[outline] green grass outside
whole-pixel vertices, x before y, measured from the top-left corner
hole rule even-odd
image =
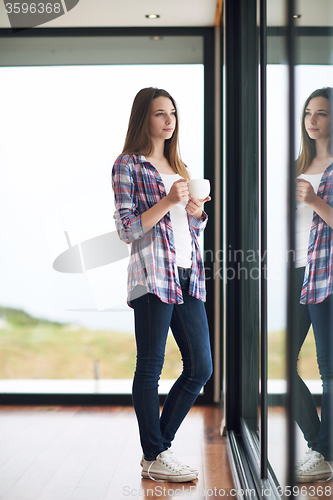
[[[93,331],[82,328],[75,330],[69,326],[41,325],[32,326],[12,326],[11,329],[0,330],[0,379],[94,379],[94,361],[99,360],[100,378],[109,379],[132,378],[135,366],[135,342],[134,335],[109,331]],[[165,363],[162,378],[170,379],[178,377],[181,371],[181,365],[180,354],[172,336],[169,336]]]
[[[268,379],[286,379],[286,367],[285,363],[286,357],[285,334],[284,330],[277,332],[269,332],[268,337]],[[300,353],[298,365],[298,371],[301,377],[305,379],[311,380],[320,378],[316,358],[315,342],[313,332],[311,328],[303,345]]]
[[[0,307],[0,318],[5,319],[7,323],[0,325],[0,379],[94,379],[94,369],[95,361],[99,362],[100,379],[131,379],[134,373],[136,352],[134,334],[127,334],[111,331],[95,331],[76,326],[51,322],[42,319],[34,318],[21,310]],[[285,340],[285,331],[268,333],[268,379],[285,379],[285,361],[286,357]],[[301,352],[298,369],[301,376],[306,379],[319,379],[315,350],[315,344],[312,330],[310,330]],[[182,368],[179,350],[172,335],[168,336],[164,368],[161,379],[173,379],[178,377]]]

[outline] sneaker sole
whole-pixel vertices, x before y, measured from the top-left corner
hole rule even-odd
[[[200,475],[199,474],[197,470],[192,468],[188,466],[184,466],[184,468],[186,467],[190,474],[195,474],[196,478]],[[144,459],[141,459],[140,464],[141,467],[143,467],[143,465]]]
[[[141,475],[141,476],[146,479],[159,480],[169,482],[188,482],[193,481],[198,478],[195,474],[191,474],[180,476],[171,476],[167,474],[159,473],[154,473],[152,472],[148,474],[147,472],[143,471],[142,470]]]
[[[304,483],[321,481],[325,481],[331,479],[332,474],[330,473],[325,473],[321,474],[317,474],[312,476],[295,476],[295,481],[299,483]]]

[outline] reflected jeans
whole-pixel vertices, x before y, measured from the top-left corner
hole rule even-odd
[[[322,381],[323,390],[321,408],[321,419],[319,419],[314,399],[308,388],[302,379],[297,375],[297,384],[296,388],[299,395],[299,403],[296,410],[296,420],[304,435],[309,447],[320,453],[329,461],[333,460],[332,438],[333,426],[333,334],[333,294],[322,302],[315,304],[298,304],[298,327],[297,332],[298,334],[297,357],[304,342],[311,324],[313,328],[316,346],[317,361]],[[299,288],[299,297],[302,288],[304,272],[304,267],[295,270],[297,274],[297,281]],[[298,361],[295,360],[295,367]]]
[[[179,275],[184,300],[184,304],[168,304],[161,301],[156,295],[148,293],[130,302],[134,309],[135,321],[135,332],[137,348],[137,359],[132,392],[133,402],[138,422],[142,448],[146,460],[155,460],[158,454],[170,447],[176,432],[195,401],[203,386],[212,375],[212,365],[208,326],[204,303],[188,294],[190,270],[179,268]],[[161,415],[159,407],[158,384],[164,361],[165,347],[170,326],[174,337],[182,356],[183,370],[171,389],[165,401]]]

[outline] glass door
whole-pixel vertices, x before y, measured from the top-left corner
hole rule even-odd
[[[268,461],[267,465],[271,467],[279,485],[284,487],[287,483],[286,466],[288,451],[287,416],[287,347],[286,340],[287,318],[287,270],[288,266],[287,213],[288,179],[288,104],[289,82],[288,67],[286,58],[287,50],[287,4],[280,3],[279,9],[275,3],[267,1],[267,19],[266,38],[261,41],[267,46],[266,75],[266,123],[261,133],[267,147],[266,168],[266,196],[263,216],[266,222],[267,232],[267,294],[266,298],[267,324],[267,452]],[[261,8],[266,3],[261,1]]]
[[[298,353],[297,374],[294,383],[296,397],[294,411],[296,422],[294,438],[295,450],[295,463],[310,457],[307,465],[296,468],[296,485],[301,488],[307,485],[307,496],[314,495],[330,498],[333,494],[333,475],[331,469],[333,454],[333,414],[332,410],[333,390],[332,381],[333,351],[332,292],[329,286],[325,286],[325,279],[331,281],[330,259],[332,255],[332,223],[318,205],[308,205],[306,200],[301,199],[296,190],[295,201],[295,265],[297,276],[301,277],[302,292],[298,294],[298,300],[304,302],[295,306],[294,318],[298,319],[301,311],[302,315],[309,314],[309,322],[298,321],[297,335],[293,335],[294,345],[294,356]],[[330,171],[333,158],[332,139],[333,85],[333,28],[333,6],[331,2],[310,3],[305,6],[300,0],[295,5],[295,38],[296,52],[294,72],[295,83],[294,88],[294,150],[296,187],[300,178],[303,186],[312,186],[315,201],[321,201],[327,211],[332,211],[333,202],[329,193]],[[323,250],[317,251],[313,245],[323,245],[323,240],[328,242],[325,259]],[[324,123],[326,123],[328,138],[324,139],[320,134]],[[313,293],[314,288],[318,288],[319,282],[325,291],[321,295]],[[306,226],[308,235],[305,245],[302,245],[302,235]],[[307,227],[302,215],[309,211],[309,219]],[[310,485],[305,482],[311,473],[312,479]],[[311,147],[310,158],[303,159]],[[306,276],[309,272],[310,277],[308,287],[306,283]],[[321,236],[320,228],[328,237]],[[322,466],[317,462],[323,458]],[[309,425],[313,431],[309,433]],[[309,453],[309,448],[315,451]]]

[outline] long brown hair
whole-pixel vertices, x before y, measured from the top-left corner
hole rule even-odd
[[[333,88],[329,87],[323,87],[325,88],[318,89],[311,93],[305,102],[302,113],[301,132],[301,147],[299,156],[296,161],[296,176],[298,176],[304,172],[309,166],[316,155],[316,145],[315,140],[310,138],[306,130],[305,125],[305,113],[309,103],[312,98],[318,97],[322,97],[327,99],[330,105],[330,109],[332,113],[333,108],[332,104],[333,98]],[[333,154],[332,133],[331,135],[329,145],[329,152],[332,156]]]
[[[153,146],[149,130],[149,120],[153,99],[160,97],[165,97],[171,100],[175,111],[176,120],[174,133],[170,139],[165,140],[164,149],[164,154],[173,169],[180,175],[185,178],[190,178],[188,171],[181,159],[178,152],[178,136],[179,132],[177,107],[175,101],[169,93],[163,89],[150,87],[140,90],[136,95],[133,103],[126,137],[123,149],[122,154],[138,154],[144,152],[148,155],[152,152]]]

